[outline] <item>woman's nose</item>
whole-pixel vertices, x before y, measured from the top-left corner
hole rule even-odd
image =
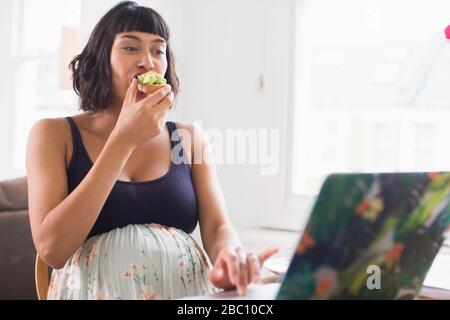
[[[154,68],[155,66],[155,65],[153,61],[152,57],[150,53],[146,53],[148,54],[143,54],[140,60],[139,65],[140,68],[145,68],[146,70],[150,70]]]

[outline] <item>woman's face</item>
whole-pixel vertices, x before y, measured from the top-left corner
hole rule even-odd
[[[112,80],[114,99],[115,103],[122,103],[132,79],[143,73],[150,71],[156,72],[163,76],[165,75],[167,68],[167,58],[166,53],[167,45],[165,40],[159,36],[154,34],[139,32],[124,32],[116,35],[111,52],[111,60]],[[147,95],[138,91],[137,100],[139,101]]]

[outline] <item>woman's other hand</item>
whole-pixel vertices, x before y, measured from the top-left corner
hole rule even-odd
[[[225,246],[220,252],[209,274],[209,280],[215,287],[227,289],[236,288],[239,295],[243,295],[246,294],[246,289],[249,284],[258,282],[260,277],[260,271],[263,264],[267,259],[278,252],[278,248],[271,248],[264,251],[257,256],[250,252],[246,252],[242,247],[233,248],[230,246]]]

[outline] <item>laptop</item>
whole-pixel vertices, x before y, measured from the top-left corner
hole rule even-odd
[[[429,173],[338,174],[331,175],[325,180],[315,204],[306,228],[300,240],[276,298],[281,299],[413,299],[418,295],[428,271],[445,238],[445,233],[450,223],[450,173]]]
[[[280,284],[271,286],[264,294],[256,294],[262,290],[258,285],[249,289],[250,295],[245,298],[308,299],[413,299],[418,296],[425,278],[443,242],[450,223],[450,172],[424,172],[418,173],[342,174],[333,174],[327,177],[316,200],[306,227],[300,239],[287,271]],[[223,292],[215,298],[239,298],[234,294]]]

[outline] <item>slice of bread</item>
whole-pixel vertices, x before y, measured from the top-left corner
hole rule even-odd
[[[158,90],[165,86],[165,84],[156,84],[144,85],[140,83],[138,83],[138,90],[145,93],[149,94],[153,94],[154,93]]]

